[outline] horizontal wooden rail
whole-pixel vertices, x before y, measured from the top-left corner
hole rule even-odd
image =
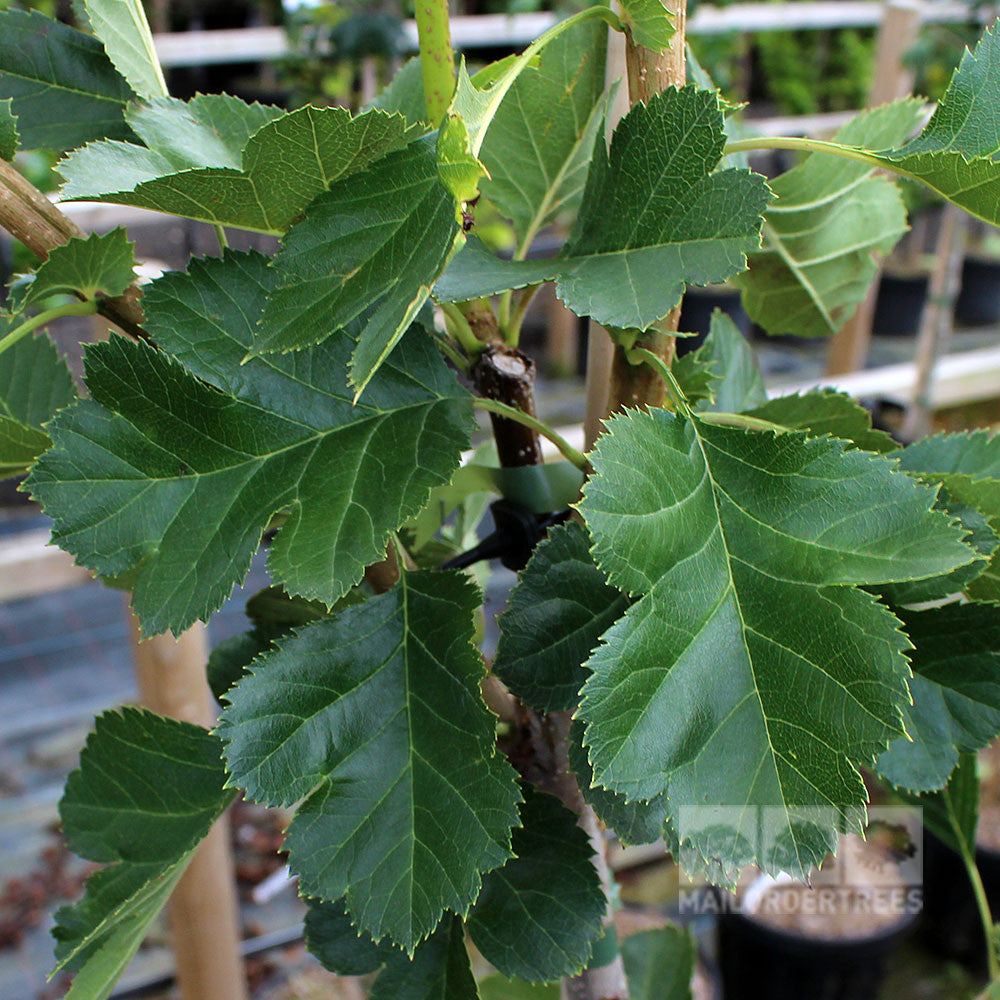
[[[731,32],[761,32],[879,26],[884,16],[884,4],[873,0],[817,0],[811,3],[791,2],[749,2],[720,7],[700,4],[687,25],[688,32],[697,35],[725,34]],[[164,67],[186,67],[233,63],[269,62],[294,54],[294,48],[282,26],[159,34],[154,39],[159,57]],[[457,17],[452,20],[452,36],[455,47],[460,50],[474,50],[478,48],[521,47],[531,42],[556,22],[558,16],[550,12],[510,15],[497,14]],[[941,23],[963,23],[976,16],[965,3],[942,0],[920,6],[923,21]],[[417,36],[415,21],[402,22],[407,48],[416,52]]]

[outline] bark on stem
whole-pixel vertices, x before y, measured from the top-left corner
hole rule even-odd
[[[40,259],[45,260],[53,249],[66,243],[72,238],[83,238],[86,234],[16,170],[11,164],[0,159],[0,225],[29,248]],[[149,339],[142,327],[144,320],[141,304],[141,291],[134,284],[120,297],[100,299],[97,311],[136,339]]]

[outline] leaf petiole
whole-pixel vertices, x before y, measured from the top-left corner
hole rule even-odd
[[[587,471],[589,464],[584,454],[575,448],[550,426],[526,413],[499,401],[476,396],[473,400],[474,407],[509,419],[531,428],[554,444],[565,458],[582,471]]]
[[[788,433],[791,429],[781,425],[767,420],[750,416],[746,414],[721,412],[706,412],[699,414],[699,418],[705,423],[736,428],[745,430],[760,431],[769,431],[778,434]]]
[[[466,353],[475,356],[482,352],[487,345],[477,338],[466,317],[456,303],[440,303],[449,333],[457,340]]]
[[[14,345],[34,330],[52,321],[65,316],[83,316],[95,314],[98,308],[98,303],[96,299],[83,302],[75,302],[45,310],[32,317],[13,329],[0,339],[0,354]]]
[[[655,353],[645,348],[639,347],[631,347],[626,352],[626,357],[630,364],[635,365],[646,364],[653,368],[662,376],[677,409],[686,417],[690,417],[692,412],[686,396],[674,376],[668,365]]]

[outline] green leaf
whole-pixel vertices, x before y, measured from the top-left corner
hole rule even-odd
[[[569,763],[578,780],[584,798],[592,806],[603,823],[613,831],[621,842],[627,844],[647,844],[655,842],[663,836],[667,809],[666,794],[661,794],[649,801],[636,800],[629,803],[624,796],[593,783],[593,771],[581,741],[583,729],[581,722],[573,722],[569,750]]]
[[[481,1000],[560,1000],[560,989],[559,984],[529,984],[522,980],[510,979],[499,974],[492,974],[478,981],[478,985]]]
[[[444,120],[439,130],[437,145],[438,172],[442,185],[449,191],[459,204],[471,201],[478,196],[480,179],[487,173],[483,163],[472,153],[467,128],[464,121],[457,115],[449,114]]]
[[[479,996],[471,971],[461,919],[447,915],[433,935],[418,945],[412,958],[387,943],[376,944],[368,933],[354,927],[341,901],[331,904],[307,899],[309,907],[305,922],[306,946],[328,971],[345,976],[366,975],[381,969],[369,995],[374,1000],[477,1000]]]
[[[621,18],[633,40],[638,45],[660,52],[665,51],[669,46],[675,30],[672,16],[662,0],[621,0]]]
[[[76,396],[73,380],[66,365],[45,335],[23,338],[0,355],[0,477],[17,475],[25,471],[39,454],[52,444],[41,426],[59,409],[69,404]],[[0,336],[8,325],[0,321]]]
[[[455,299],[478,286],[482,295],[557,277],[556,293],[577,315],[589,315],[607,327],[646,330],[678,304],[687,284],[702,285],[724,281],[746,268],[746,254],[760,247],[761,216],[770,194],[764,177],[742,169],[717,170],[725,141],[720,95],[687,87],[656,94],[647,104],[636,105],[616,128],[609,154],[599,133],[575,231],[562,256],[552,261],[485,261],[480,254],[464,261],[459,253],[442,287],[434,290],[439,299]]]
[[[18,130],[17,117],[13,110],[13,99],[8,98],[0,101],[0,158],[11,162],[18,151],[20,138]]]
[[[953,604],[925,611],[896,611],[915,649],[910,655],[914,677],[910,684],[913,705],[904,707],[904,724],[911,739],[896,739],[878,759],[878,772],[893,785],[917,793],[944,787],[961,753],[980,750],[1000,733],[1000,606],[989,604]]]
[[[59,810],[68,847],[87,859],[111,864],[90,877],[83,901],[56,914],[57,968],[79,969],[68,997],[101,1000],[109,995],[199,844],[233,796],[224,790],[220,741],[201,728],[130,707],[101,715],[81,754],[80,769],[70,775]]]
[[[159,101],[129,113],[129,120],[149,148],[123,143],[96,143],[68,155],[57,168],[66,180],[62,198],[107,201],[139,206],[208,222],[281,236],[314,198],[338,179],[358,173],[388,153],[403,147],[418,133],[400,116],[374,111],[353,117],[346,109],[305,107],[284,115],[278,108],[245,103],[227,95],[197,96],[191,102]]]
[[[353,341],[346,335],[292,357],[242,362],[252,342],[252,331],[275,277],[264,256],[228,252],[223,258],[194,261],[187,273],[171,273],[146,288],[146,327],[161,350],[118,338],[87,349],[86,368],[91,397],[60,413],[48,428],[56,445],[33,470],[29,488],[54,519],[54,540],[103,577],[135,571],[134,605],[145,632],[178,631],[218,609],[246,572],[272,514],[288,513],[270,549],[269,568],[289,591],[331,605],[361,578],[365,567],[383,556],[388,535],[422,507],[432,487],[447,481],[458,464],[472,419],[469,395],[458,386],[427,337],[408,337],[370,386],[365,402],[353,406],[344,375]]]
[[[906,145],[874,154],[874,160],[903,175],[921,181],[971,214],[995,225],[1000,225],[1000,79],[996,68],[1000,53],[1000,43],[995,24],[981,38],[974,51],[966,51],[944,95],[924,130]]]
[[[936,494],[897,470],[894,463],[830,438],[809,438],[798,432],[748,433],[658,411],[613,417],[591,456],[594,469],[580,506],[594,540],[593,555],[613,586],[642,597],[607,633],[591,660],[579,712],[596,782],[634,800],[668,794],[670,820],[693,862],[711,866],[711,877],[729,882],[746,863],[803,876],[834,847],[836,829],[860,830],[866,796],[857,765],[870,762],[901,730],[901,710],[907,699],[906,641],[894,616],[854,585],[935,575],[967,563],[973,555],[947,517],[931,510]]]
[[[507,610],[499,617],[500,639],[492,670],[514,694],[539,711],[569,710],[575,707],[586,675],[583,666],[604,631],[626,610],[629,600],[609,586],[590,556],[590,539],[584,527],[573,522],[551,529],[547,538],[538,545],[511,594]]]
[[[864,298],[877,273],[877,255],[888,253],[907,229],[905,206],[897,186],[885,177],[875,176],[875,165],[814,152],[799,165],[770,182],[777,199],[766,211],[763,250],[750,256],[750,269],[734,280],[743,292],[743,303],[752,319],[771,333],[805,336],[827,336],[838,331]],[[922,117],[923,101],[908,99],[859,114],[836,134],[838,144],[880,149],[906,140]]]
[[[369,934],[356,928],[351,921],[342,900],[331,903],[307,898],[307,912],[304,924],[306,948],[328,971],[345,976],[362,976],[377,971],[388,960],[400,954],[398,949],[387,943],[376,944]]]
[[[754,351],[728,314],[716,309],[712,314],[709,333],[703,345],[691,354],[718,380],[712,399],[704,398],[697,406],[701,410],[736,413],[766,404],[768,398],[763,378]]]
[[[575,211],[584,187],[597,131],[603,123],[604,70],[607,29],[603,23],[582,24],[565,32],[543,49],[536,68],[524,69],[501,104],[485,137],[480,156],[491,177],[481,185],[483,192],[513,224],[520,242],[527,246],[538,231],[569,212]]]
[[[713,405],[715,396],[715,384],[721,379],[715,360],[702,354],[696,349],[676,358],[672,365],[672,373],[688,402],[696,408]]]
[[[72,149],[94,139],[129,139],[133,134],[124,119],[125,105],[136,96],[123,78],[117,73],[97,39],[35,12],[9,9],[0,13],[0,99],[12,98],[23,148]]]
[[[972,507],[985,516],[994,535],[1000,535],[1000,437],[981,430],[954,434],[939,434],[926,438],[897,452],[902,468],[932,482],[941,481],[947,494],[948,508],[957,516],[963,516],[962,507]],[[983,557],[991,557],[984,567],[982,559],[973,567],[949,578],[951,589],[933,596],[943,596],[963,588],[976,600],[1000,600],[1000,552],[987,534],[979,532],[975,539],[977,548]],[[978,526],[973,518],[968,525],[975,533]]]
[[[95,299],[99,294],[109,296],[121,295],[135,280],[134,244],[129,241],[124,229],[118,228],[104,234],[93,233],[86,237],[73,237],[66,243],[52,249],[48,257],[33,274],[24,276],[12,285],[9,305],[15,311],[22,311],[28,306],[50,295],[75,293],[88,300]]]
[[[434,147],[420,141],[381,160],[367,169],[362,180],[350,177],[337,182],[311,204],[304,219],[289,231],[273,264],[277,288],[270,295],[254,345],[254,354],[290,351],[325,340],[371,309],[351,363],[351,382],[361,393],[429,296],[430,289],[442,271],[461,229],[456,221],[454,197],[440,183]]]
[[[586,832],[577,824],[577,817],[553,796],[525,787],[520,828],[514,831],[511,848],[514,855],[504,866],[486,875],[478,899],[468,918],[469,935],[485,959],[504,975],[534,982],[547,982],[577,974],[589,960],[593,941],[601,935],[606,904],[592,856],[593,850]]]
[[[564,265],[560,259],[509,260],[495,256],[478,237],[471,235],[459,252],[452,257],[433,289],[434,297],[441,302],[459,302],[486,297],[508,290],[555,279]]]
[[[426,102],[423,91],[422,69],[419,56],[414,56],[407,60],[393,76],[389,83],[371,102],[370,107],[390,113],[398,113],[403,115],[409,124],[426,127],[427,121]]]
[[[566,251],[569,261],[556,286],[560,298],[578,315],[589,315],[604,325],[645,330],[679,303],[686,284],[701,285],[723,281],[746,268],[746,254],[760,247],[761,215],[770,196],[765,178],[744,169],[717,170],[725,140],[723,117],[719,94],[689,87],[670,89],[633,108],[617,126],[608,156],[598,142],[574,238]]]
[[[629,935],[621,943],[621,950],[632,1000],[690,1000],[696,953],[694,943],[689,932],[679,927],[669,925]]]
[[[141,0],[84,0],[84,6],[91,28],[102,42],[111,61],[137,94],[142,98],[166,97],[167,89],[153,42],[152,36]]]
[[[871,414],[847,395],[832,389],[820,389],[804,393],[778,397],[748,411],[750,415],[793,429],[806,431],[811,436],[829,435],[852,443],[862,450],[883,454],[897,450],[897,445],[890,435],[872,427]]]
[[[972,858],[975,854],[980,790],[976,757],[973,753],[962,753],[959,758],[959,762],[952,773],[945,788],[934,794],[923,796],[916,800],[923,808],[923,819],[926,826],[940,839],[960,853]]]
[[[510,858],[510,829],[517,821],[518,792],[512,770],[495,750],[494,718],[483,703],[478,687],[485,670],[473,646],[473,613],[480,603],[477,589],[461,574],[418,571],[404,574],[398,587],[285,638],[233,689],[219,725],[232,782],[256,801],[288,805],[302,798],[284,844],[305,895],[332,900],[343,897],[355,923],[378,940],[386,935],[410,950],[435,928],[445,908],[464,915],[479,893],[481,876]]]

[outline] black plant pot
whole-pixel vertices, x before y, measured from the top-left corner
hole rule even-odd
[[[955,305],[955,319],[958,324],[964,326],[986,326],[1000,323],[1000,259],[969,255],[963,262],[961,289]]]
[[[725,1000],[875,1000],[886,973],[888,959],[896,946],[908,933],[916,921],[916,915],[904,915],[897,923],[861,938],[839,941],[816,939],[767,925],[734,912],[724,912],[718,920],[719,958]]]
[[[924,902],[920,929],[926,946],[936,954],[959,961],[982,972],[986,967],[985,939],[973,891],[965,868],[959,855],[925,828],[923,846],[924,868]],[[976,851],[976,861],[994,919],[1000,919],[1000,852],[980,847]]]
[[[683,301],[678,327],[679,331],[695,336],[679,337],[677,341],[677,355],[681,356],[701,346],[709,332],[712,313],[717,308],[728,314],[740,331],[746,336],[750,335],[751,322],[742,305],[739,290],[722,286],[709,286],[704,288],[693,286],[686,291]]]
[[[897,336],[915,336],[918,331],[927,294],[929,277],[925,274],[906,276],[883,273],[879,285],[872,327],[875,334]]]

